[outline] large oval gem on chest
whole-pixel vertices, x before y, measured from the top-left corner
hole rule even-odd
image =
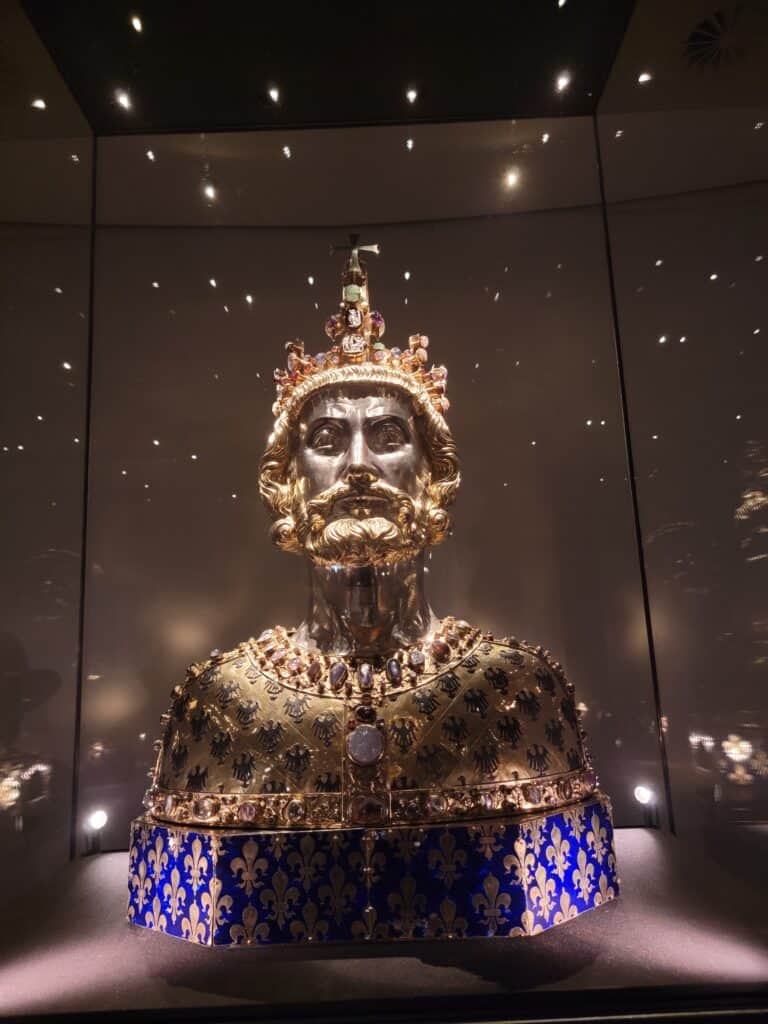
[[[347,750],[350,758],[357,764],[363,766],[372,764],[379,760],[383,753],[384,747],[384,738],[382,733],[376,726],[363,724],[356,726],[347,736]]]

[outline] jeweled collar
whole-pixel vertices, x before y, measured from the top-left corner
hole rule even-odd
[[[194,677],[208,666],[230,660],[236,656],[246,656],[252,667],[273,684],[326,696],[383,696],[427,682],[433,677],[451,670],[467,655],[482,637],[480,630],[466,622],[450,616],[441,620],[437,628],[421,641],[397,650],[387,657],[367,657],[352,655],[324,654],[295,642],[296,630],[277,626],[242,644],[234,651],[225,655],[214,653],[210,662],[192,666],[191,673]]]

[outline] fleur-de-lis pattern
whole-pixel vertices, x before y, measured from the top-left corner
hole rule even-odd
[[[171,828],[142,818],[133,824],[129,860],[129,919],[133,924],[205,945],[226,945],[397,939],[532,936],[617,898],[619,890],[609,801],[600,795],[582,803],[531,818],[405,828],[242,832]]]

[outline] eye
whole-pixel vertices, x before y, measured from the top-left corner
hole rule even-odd
[[[343,441],[343,431],[337,426],[332,423],[326,422],[318,426],[311,432],[308,442],[308,447],[315,451],[322,452],[326,454],[335,454],[341,450]]]
[[[408,443],[409,435],[401,423],[394,419],[387,419],[376,422],[369,430],[369,442],[374,450],[381,452],[393,451]]]

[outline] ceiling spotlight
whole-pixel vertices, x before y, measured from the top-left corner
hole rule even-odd
[[[217,190],[213,183],[209,181],[204,181],[202,190],[205,197],[212,202],[217,198]]]
[[[505,176],[505,183],[508,188],[512,188],[518,185],[520,176],[518,170],[513,168],[508,171]]]
[[[132,102],[128,93],[122,89],[115,90],[115,101],[124,109],[129,111],[132,107]]]
[[[667,340],[667,336],[663,334],[663,335],[659,336],[658,341],[659,344],[665,344]]]
[[[37,98],[32,101],[31,106],[35,109],[41,110],[45,110],[47,105],[44,99],[40,98]]]
[[[88,828],[94,831],[100,831],[106,824],[108,820],[108,814],[102,809],[97,809],[90,814],[87,820]]]
[[[286,145],[282,147],[282,151],[283,155],[286,159],[290,159],[292,155],[291,151],[290,146]]]
[[[208,280],[211,287],[215,288],[217,287],[217,283],[216,279],[212,278]]]
[[[154,446],[158,446],[160,445],[160,441],[157,439],[153,439],[153,442],[152,442]]]
[[[639,74],[637,80],[639,84],[645,84],[651,81],[652,77],[651,73],[644,71]]]
[[[414,147],[414,142],[413,138],[408,138],[405,143],[405,146],[408,151],[412,151]]]
[[[74,153],[70,155],[70,158],[73,163],[79,163],[80,161],[79,155],[75,153]]]
[[[251,305],[253,304],[253,296],[250,294],[246,294],[245,299],[248,304]]]
[[[147,159],[151,162],[155,162],[156,158],[156,157],[152,149],[147,149],[146,154]]]
[[[561,93],[569,87],[571,83],[571,75],[569,71],[564,71],[559,73],[556,79],[556,92]]]
[[[310,274],[307,279],[308,284],[312,286],[314,285],[315,281],[314,277]]]
[[[653,803],[655,799],[654,791],[650,787],[643,785],[637,785],[634,789],[634,797],[639,804],[646,805]]]
[[[268,94],[273,103],[278,104],[280,97],[280,93],[277,87],[272,86],[268,90]]]
[[[156,289],[159,289],[159,282],[157,281],[152,281],[152,287]]]
[[[614,134],[615,139],[620,139],[623,135],[624,133],[622,129],[617,129]]]
[[[549,133],[545,132],[544,132],[541,137],[541,141],[544,145],[548,142],[550,137]]]
[[[403,276],[406,281],[410,280],[411,274],[410,270],[406,270]]]
[[[659,267],[663,265],[663,258],[662,260],[661,258],[656,260],[654,266]]]
[[[759,130],[763,128],[765,122],[761,121],[757,121],[753,126],[754,130]]]
[[[406,97],[407,101],[411,104],[415,103],[418,96],[418,93],[416,89],[411,86],[406,92]]]
[[[63,361],[61,365],[64,370],[69,371],[72,369],[72,364],[67,361]]]
[[[558,8],[563,8],[568,0],[558,0]]]
[[[131,25],[137,33],[141,33],[143,29],[142,19],[137,15],[135,13],[130,20]]]
[[[718,279],[718,275],[717,273],[713,273],[709,275],[709,279],[710,281],[714,281]]]

